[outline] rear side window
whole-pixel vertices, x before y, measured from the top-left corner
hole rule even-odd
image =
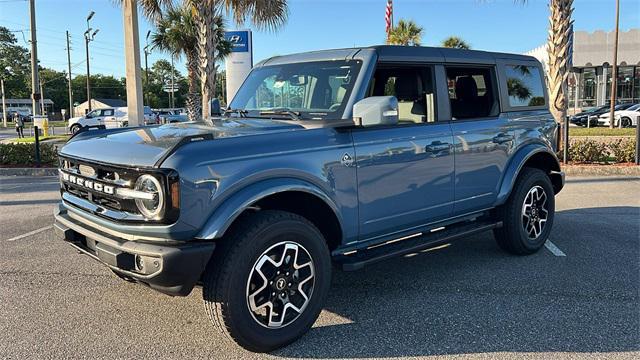
[[[481,118],[498,115],[499,109],[496,95],[493,69],[486,67],[459,67],[446,67],[447,77],[452,118],[457,119]]]
[[[545,105],[545,101],[543,87],[542,78],[538,67],[521,65],[507,65],[505,68],[507,83],[507,88],[509,99],[509,105],[512,107],[523,107],[540,106]]]

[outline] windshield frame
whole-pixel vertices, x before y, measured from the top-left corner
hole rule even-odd
[[[293,120],[296,121],[319,121],[329,123],[343,121],[346,114],[352,113],[348,107],[352,102],[351,99],[357,95],[359,83],[364,71],[365,62],[361,59],[347,59],[321,59],[310,61],[294,62],[260,66],[253,69],[249,74],[229,104],[227,109],[242,110],[246,110],[245,117]],[[317,64],[321,66],[335,65],[340,63],[343,66],[352,66],[350,75],[351,79],[339,107],[333,111],[327,109],[299,108],[295,107],[291,108],[276,106],[269,108],[256,108],[258,109],[247,108],[244,104],[240,105],[238,96],[245,87],[250,83],[251,77],[262,71],[289,66],[298,66],[302,67],[311,64]],[[292,112],[300,115],[298,116],[292,116],[286,112]],[[263,113],[272,111],[275,113],[267,114]],[[226,116],[233,116],[233,114],[229,114]],[[270,75],[262,79],[267,79]]]

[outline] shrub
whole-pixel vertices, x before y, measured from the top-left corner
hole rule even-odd
[[[633,162],[635,159],[635,141],[631,139],[619,139],[608,144],[609,149],[611,153],[615,158],[617,162]]]
[[[35,144],[25,144],[20,143],[16,144],[0,144],[0,166],[4,165],[17,166],[25,166],[27,167],[35,165]],[[40,144],[40,163],[44,166],[57,166],[58,162],[57,152],[53,146],[49,144]]]
[[[608,158],[608,151],[606,143],[590,139],[580,139],[571,142],[569,149],[569,159],[576,162],[607,162]]]

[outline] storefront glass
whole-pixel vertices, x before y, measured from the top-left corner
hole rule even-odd
[[[596,98],[597,87],[597,83],[596,68],[584,68],[582,74],[580,81],[580,93],[582,97],[581,101],[579,105],[582,107],[589,107],[596,106],[597,96]]]

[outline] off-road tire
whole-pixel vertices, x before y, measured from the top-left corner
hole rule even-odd
[[[296,214],[280,211],[265,210],[243,216],[230,230],[231,234],[218,244],[203,276],[203,299],[206,313],[213,324],[227,336],[245,349],[256,352],[268,352],[292,343],[309,330],[322,310],[331,283],[331,261],[327,244],[321,233],[311,222]],[[313,291],[307,306],[294,321],[284,327],[275,329],[266,327],[257,322],[249,309],[247,297],[247,283],[254,265],[263,252],[282,241],[294,241],[305,248],[312,259],[315,272]]]
[[[543,171],[536,168],[525,167],[520,172],[510,195],[505,204],[497,209],[497,219],[503,223],[502,227],[494,230],[494,236],[500,248],[509,253],[517,255],[526,255],[535,253],[542,247],[548,238],[552,228],[555,210],[554,192],[550,177]],[[534,239],[530,238],[523,225],[523,206],[526,198],[530,190],[537,186],[541,187],[544,191],[546,195],[548,210],[547,220],[538,237]]]

